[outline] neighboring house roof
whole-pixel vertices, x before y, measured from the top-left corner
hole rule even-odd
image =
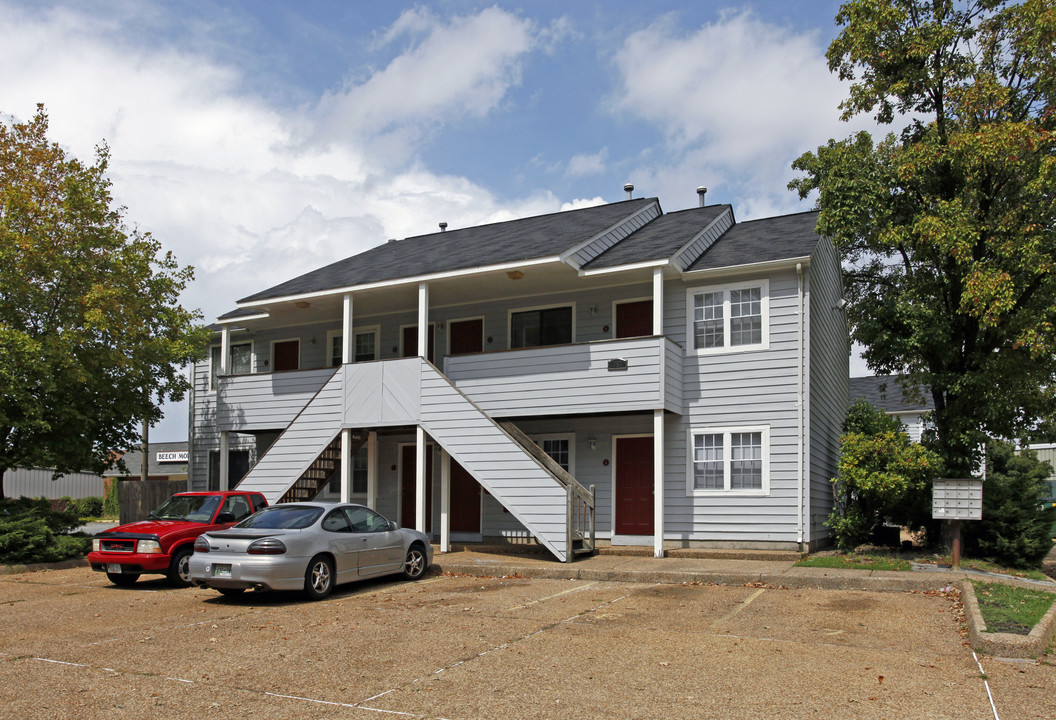
[[[907,396],[903,393],[903,389],[897,375],[874,376],[850,378],[850,400],[864,399],[872,405],[888,413],[922,412],[934,409],[934,404],[930,395],[925,392],[921,393],[921,398],[914,398],[911,394]]]
[[[657,198],[643,198],[442,232],[391,241],[241,299],[239,303],[255,303],[436,274],[560,257],[623,223],[634,223],[635,229],[583,265],[582,271],[601,270],[671,260],[680,253],[677,267],[700,270],[755,264],[810,256],[820,238],[815,231],[817,211],[733,224],[731,205],[721,204],[662,214]],[[690,243],[705,230],[719,236],[705,248]],[[254,315],[252,308],[241,308],[220,316],[223,321]],[[651,206],[656,207],[651,220],[646,214]],[[719,223],[715,223],[724,213],[729,214]]]
[[[692,271],[768,262],[790,258],[810,256],[819,240],[816,231],[818,211],[800,213],[737,223],[705,251],[703,255],[688,267],[686,271]]]

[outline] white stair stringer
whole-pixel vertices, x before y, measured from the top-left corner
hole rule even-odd
[[[275,504],[331,443],[341,430],[344,414],[343,389],[343,374],[340,367],[327,382],[306,405],[251,469],[239,484],[237,489],[261,492],[270,504]]]
[[[433,439],[562,562],[569,561],[567,517],[567,492],[563,485],[497,423],[456,387],[435,366],[423,361],[421,365],[421,385],[420,424]]]

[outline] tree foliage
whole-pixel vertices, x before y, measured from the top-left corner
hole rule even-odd
[[[839,548],[847,551],[869,541],[880,526],[886,523],[917,528],[925,524],[928,516],[931,481],[939,475],[942,464],[937,454],[910,440],[901,422],[859,399],[851,408],[844,424],[837,478],[833,479],[834,487],[834,507],[827,523]]]
[[[1056,0],[852,0],[842,6],[836,18],[842,29],[827,53],[829,68],[851,83],[849,96],[841,105],[844,119],[871,112],[881,124],[903,119],[908,126],[877,141],[864,132],[805,153],[793,166],[806,174],[789,185],[804,197],[817,190],[820,232],[831,238],[843,255],[853,338],[865,347],[864,358],[875,373],[902,375],[909,387],[928,387],[934,401],[935,440],[952,476],[969,475],[986,436],[1018,438],[1051,434],[1056,413],[1056,47]]]
[[[1056,517],[1056,509],[1050,504],[1043,506],[1042,500],[1048,496],[1047,478],[1053,473],[1050,463],[1040,461],[1032,450],[1024,449],[1017,454],[1012,444],[996,441],[987,445],[987,472],[983,488],[983,510],[981,520],[962,523],[966,554],[981,557],[1009,567],[1036,568],[1053,546],[1052,527]]]
[[[105,145],[98,147],[94,164],[84,164],[47,138],[48,118],[40,105],[34,118],[27,123],[0,124],[0,478],[7,469],[24,466],[53,467],[60,473],[88,470],[101,471],[111,463],[113,451],[137,444],[141,420],[155,422],[161,418],[160,403],[181,399],[189,385],[180,368],[200,356],[208,338],[197,313],[181,308],[178,297],[193,277],[192,268],[180,267],[150,234],[124,227],[123,208],[115,207],[106,175],[109,153]]]

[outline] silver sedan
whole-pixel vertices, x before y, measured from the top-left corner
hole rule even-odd
[[[433,550],[427,537],[416,530],[401,528],[367,507],[345,503],[301,502],[280,504],[266,508],[229,529],[205,533],[198,537],[189,564],[190,582],[196,586],[213,588],[225,595],[237,595],[246,590],[302,590],[312,600],[324,599],[332,592],[334,585],[359,579],[399,573],[410,579],[419,579],[432,562]]]

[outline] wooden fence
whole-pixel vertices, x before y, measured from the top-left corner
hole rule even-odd
[[[137,480],[122,480],[119,485],[119,519],[122,524],[146,519],[149,513],[158,507],[173,494],[186,491],[187,485],[187,480],[149,480],[145,482]]]

